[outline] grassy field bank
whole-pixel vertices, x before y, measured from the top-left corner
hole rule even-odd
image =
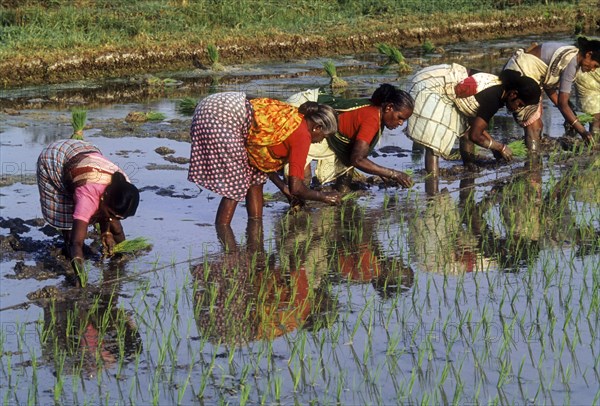
[[[480,0],[471,1],[427,0],[318,0],[274,1],[241,0],[233,2],[207,0],[135,1],[113,0],[96,1],[86,0],[71,1],[5,0],[0,3],[0,77],[4,88],[30,84],[55,83],[79,79],[109,77],[168,70],[193,69],[193,62],[207,62],[207,46],[214,43],[218,48],[221,62],[227,64],[333,55],[371,51],[377,43],[387,42],[401,48],[418,46],[427,40],[440,45],[451,42],[550,32],[584,31],[593,33],[598,27],[600,16],[597,0],[568,1]]]

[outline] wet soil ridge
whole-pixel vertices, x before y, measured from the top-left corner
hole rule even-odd
[[[518,18],[506,15],[494,20],[482,20],[423,28],[397,28],[378,32],[337,37],[293,35],[283,34],[267,42],[253,38],[227,39],[218,44],[220,58],[225,63],[251,62],[369,51],[378,43],[389,42],[400,47],[417,46],[427,39],[433,39],[438,44],[470,40],[482,40],[509,36],[515,34],[535,34],[571,31],[582,15],[572,10],[560,14]],[[0,62],[0,76],[4,88],[27,85],[58,83],[75,80],[125,76],[136,74],[168,70],[193,69],[193,59],[204,56],[206,44],[201,43],[191,46],[143,48],[84,55],[74,55],[69,59],[54,60],[52,53],[43,58],[26,59],[22,58],[7,58]]]

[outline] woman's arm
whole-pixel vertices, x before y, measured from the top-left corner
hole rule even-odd
[[[77,220],[74,220],[70,236],[69,247],[69,252],[71,259],[80,258],[82,261],[84,257],[83,252],[83,244],[87,234],[88,223],[84,221],[75,219]]]
[[[512,150],[508,146],[493,139],[487,130],[489,123],[480,117],[476,117],[471,121],[471,125],[468,136],[471,141],[480,147],[488,149],[501,155],[501,157],[508,161],[512,160],[513,154]]]
[[[369,144],[362,140],[356,140],[350,157],[351,165],[364,172],[397,182],[403,187],[407,188],[412,186],[413,182],[409,176],[403,172],[384,167],[376,164],[368,158],[369,148]]]
[[[589,144],[593,144],[593,137],[591,133],[586,129],[584,125],[579,122],[576,115],[571,108],[569,104],[570,93],[564,92],[559,92],[556,98],[556,102],[553,100],[564,118],[582,137],[585,142]]]
[[[302,200],[307,200],[320,201],[332,205],[336,205],[341,203],[341,197],[339,193],[335,192],[326,192],[316,191],[306,187],[302,179],[292,176],[288,177],[288,185],[291,195],[295,198]]]

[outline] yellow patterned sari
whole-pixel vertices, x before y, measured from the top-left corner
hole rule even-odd
[[[246,146],[248,153],[250,164],[263,172],[273,172],[282,168],[284,163],[283,159],[275,157],[271,154],[268,147],[282,143],[297,129],[303,119],[303,115],[299,113],[297,108],[286,103],[277,100],[266,98],[250,99],[254,112],[254,119],[251,127],[249,133]]]

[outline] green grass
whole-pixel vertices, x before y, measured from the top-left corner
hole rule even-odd
[[[340,31],[352,34],[377,31],[381,27],[401,23],[414,25],[413,19],[425,25],[445,24],[451,13],[470,14],[486,17],[494,13],[509,12],[522,13],[523,7],[497,7],[500,2],[491,0],[465,1],[377,0],[350,1],[346,0],[328,1],[309,0],[278,2],[272,1],[242,0],[234,2],[216,2],[204,0],[178,1],[139,1],[107,0],[97,2],[82,0],[75,3],[65,0],[49,1],[9,1],[5,7],[0,8],[1,36],[3,45],[0,55],[29,54],[52,50],[83,50],[120,48],[133,49],[155,45],[191,43],[217,45],[225,39],[233,40],[240,37],[261,38],[277,33],[304,35],[319,27],[318,34],[327,36]],[[537,8],[535,15],[542,15],[544,11],[552,13],[570,6],[568,1],[537,1],[529,1],[530,8]]]

